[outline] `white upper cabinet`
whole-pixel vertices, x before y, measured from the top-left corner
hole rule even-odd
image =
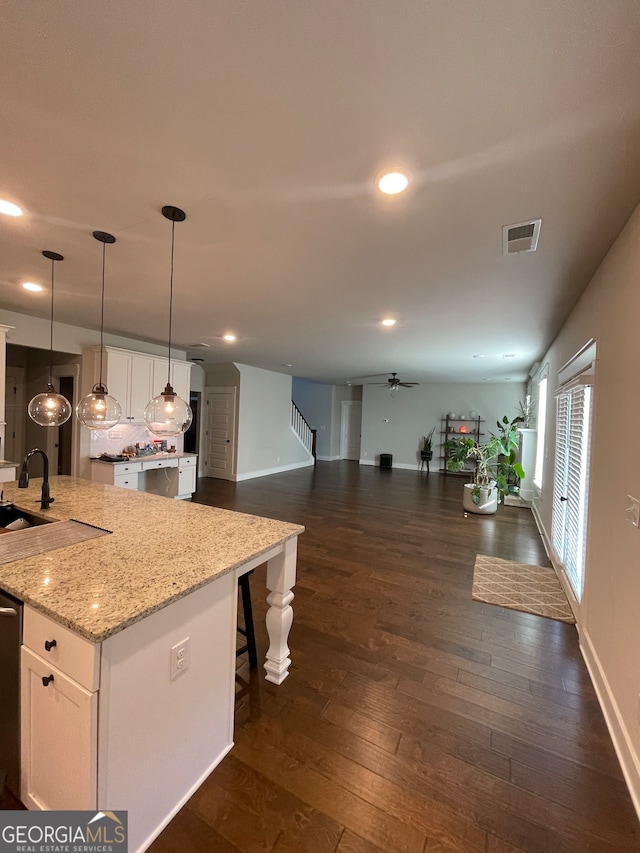
[[[170,380],[175,392],[188,403],[190,394],[190,377],[192,364],[187,362],[171,360],[171,375]],[[164,389],[167,383],[167,358],[154,358],[153,383],[153,396],[159,395]]]

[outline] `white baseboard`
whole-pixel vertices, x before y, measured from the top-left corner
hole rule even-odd
[[[420,463],[406,463],[392,462],[392,468],[407,470],[418,471],[420,470]],[[380,467],[378,462],[373,459],[362,459],[358,460],[360,465],[364,465]],[[438,473],[438,470],[434,470],[429,473]]]
[[[338,455],[330,456],[321,456],[319,455],[316,457],[318,461],[337,461],[342,459],[342,457]]]
[[[532,511],[542,539],[547,555],[555,570],[576,616],[576,623],[580,644],[580,648],[599,702],[610,735],[636,812],[640,820],[640,762],[600,662],[586,627],[581,624],[579,608],[574,607],[575,598],[563,572],[559,570],[556,555],[537,508],[534,504]]]
[[[616,752],[636,812],[640,820],[640,762],[609,684],[587,630],[581,631],[581,640],[580,647],[588,670]]]
[[[272,474],[280,473],[301,468],[309,467],[313,467],[314,463],[313,459],[310,461],[306,461],[284,465],[237,475],[236,474],[235,481],[238,482],[250,479],[268,476]]]

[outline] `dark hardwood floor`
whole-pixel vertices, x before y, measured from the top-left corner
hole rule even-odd
[[[289,678],[279,688],[264,681],[262,669],[250,675],[246,663],[238,671],[235,747],[152,846],[153,853],[264,851],[270,853],[434,853],[438,851],[593,853],[640,851],[638,822],[580,652],[574,626],[474,602],[470,599],[475,553],[549,565],[530,511],[502,506],[494,517],[462,516],[460,479],[338,462],[237,484],[211,479],[199,480],[196,501],[301,523],[307,528],[300,541]],[[251,578],[260,657],[266,652],[264,566]]]

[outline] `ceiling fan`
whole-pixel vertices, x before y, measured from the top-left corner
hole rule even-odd
[[[384,382],[379,382],[367,383],[367,384],[383,386],[393,390],[399,387],[403,387],[410,388],[421,384],[417,382],[402,382],[397,376],[397,372],[392,372],[390,377]]]

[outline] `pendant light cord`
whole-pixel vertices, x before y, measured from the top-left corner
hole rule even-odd
[[[167,384],[171,386],[171,353],[172,331],[172,311],[173,289],[174,261],[174,242],[175,220],[172,220],[171,249],[170,276],[169,324],[168,344],[168,373]]]
[[[105,275],[106,242],[102,242],[102,283],[101,306],[101,317],[100,340],[100,357],[99,378],[99,382],[101,389],[103,386],[103,353],[104,349],[103,344],[104,314]]]
[[[50,360],[49,381],[49,385],[52,386],[53,370],[53,330],[54,318],[53,314],[54,306],[54,271],[55,261],[53,258],[51,261],[51,307],[50,338]]]

